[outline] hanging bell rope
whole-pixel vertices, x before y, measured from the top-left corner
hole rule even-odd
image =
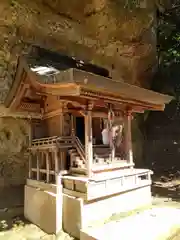
[[[110,146],[113,147],[114,143],[113,142],[113,124],[115,115],[112,109],[112,105],[110,104],[107,106],[109,107],[108,114],[108,125],[109,139]]]
[[[109,129],[111,129],[113,125],[115,115],[112,109],[112,107],[113,106],[109,105],[108,118],[108,125]]]

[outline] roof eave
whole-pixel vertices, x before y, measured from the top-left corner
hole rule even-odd
[[[20,57],[18,60],[15,76],[14,80],[10,89],[4,101],[4,103],[5,107],[9,108],[11,106],[11,102],[12,103],[17,92],[21,85],[21,83],[23,79],[22,80],[21,76],[23,72],[24,67],[25,69],[25,63],[26,65],[24,57]]]

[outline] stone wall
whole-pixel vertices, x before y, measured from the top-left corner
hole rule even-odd
[[[49,49],[75,56],[108,69],[112,77],[124,81],[134,84],[148,87],[153,71],[156,66],[156,39],[155,28],[156,24],[155,13],[155,6],[152,0],[141,0],[137,1],[125,0],[73,0],[69,1],[39,0],[1,0],[0,5],[0,99],[2,103],[11,84],[14,77],[18,56],[30,50],[32,45],[37,45]],[[1,118],[0,123],[0,186],[8,185],[23,184],[25,179],[27,160],[24,154],[26,143],[27,126],[25,121],[11,118]]]

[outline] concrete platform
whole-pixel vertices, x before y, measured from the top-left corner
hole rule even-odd
[[[152,171],[148,169],[125,169],[127,170],[122,170],[100,174],[91,178],[79,176],[62,176],[63,189],[63,193],[74,197],[81,198],[87,201],[97,200],[98,198],[109,197],[114,194],[118,194],[142,188],[146,186],[150,186],[152,182],[151,181],[151,177]]]
[[[25,185],[25,189],[24,210],[24,214],[25,218],[31,222],[39,227],[46,232],[50,234],[56,234],[60,231],[62,230],[62,201],[63,203],[62,196],[62,186],[57,187],[52,184],[48,184],[34,180],[27,179],[27,185]]]
[[[28,179],[25,188],[25,197],[24,214],[27,219],[38,226],[47,233],[52,234],[52,233],[56,234],[62,229],[73,237],[80,238],[80,230],[96,224],[98,221],[103,222],[110,218],[112,215],[124,212],[133,210],[145,206],[150,205],[152,200],[151,195],[151,187],[149,183],[143,186],[139,184],[136,188],[108,196],[99,198],[92,201],[88,201],[80,197],[73,196],[63,193],[62,188],[62,184],[58,191],[56,185],[44,183],[39,181],[33,180]],[[107,183],[107,187],[112,187],[112,184],[108,185]],[[95,185],[95,189],[97,190]]]
[[[98,227],[88,228],[81,231],[81,236],[80,240],[118,240],[116,239],[125,240],[132,240],[136,239],[141,240],[165,240],[169,238],[176,231],[180,228],[180,209],[177,209],[165,207],[163,208],[155,208],[127,217],[121,219],[117,221],[112,221],[108,223]]]
[[[142,187],[129,191],[105,198],[94,201],[86,202],[81,198],[77,198],[67,195],[63,194],[63,229],[72,236],[78,239],[80,238],[80,230],[85,229],[89,226],[95,226],[101,222],[101,223],[105,222],[114,215],[119,213],[131,211],[135,209],[140,208],[146,206],[150,206],[152,202],[151,195],[151,191],[150,186],[145,186],[147,187]]]

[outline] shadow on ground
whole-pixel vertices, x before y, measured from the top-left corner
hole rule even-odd
[[[15,240],[42,240],[75,240],[75,239],[71,237],[66,233],[65,233],[62,231],[58,236],[52,235],[50,235],[44,232],[39,228],[35,225],[27,221],[23,216],[11,217],[11,216],[7,214],[7,215],[3,220],[1,217],[0,222],[0,239],[2,240],[6,240],[10,239]]]

